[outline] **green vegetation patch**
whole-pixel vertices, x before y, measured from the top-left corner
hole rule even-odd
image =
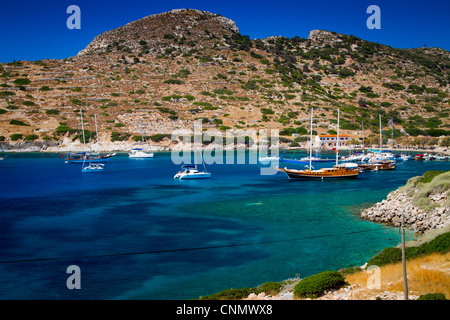
[[[429,212],[434,208],[440,206],[440,205],[431,201],[429,197],[433,192],[446,193],[446,191],[448,195],[448,190],[450,190],[450,171],[443,173],[439,171],[432,171],[424,174],[415,184],[417,190],[414,195],[412,200],[413,204],[423,209],[424,211]],[[448,205],[449,201],[448,199],[444,205]]]
[[[12,141],[16,141],[22,138],[24,136],[21,134],[15,133],[17,134],[12,134],[10,137],[10,138]]]
[[[443,173],[445,173],[445,171],[427,171],[429,172],[425,172],[415,183],[414,186],[416,187],[418,183],[429,183],[437,176]]]
[[[445,295],[446,294],[440,293],[430,293],[426,294],[419,296],[418,300],[448,300]]]
[[[9,122],[12,125],[26,126],[30,126],[30,125],[20,120],[16,120],[14,119]]]
[[[442,254],[450,251],[450,232],[448,232],[438,236],[434,239],[417,247],[406,247],[406,259],[413,259],[417,257],[437,252]],[[368,266],[374,265],[379,266],[400,262],[402,259],[402,254],[400,248],[389,247],[384,249],[377,255],[368,261]]]
[[[318,274],[307,277],[302,280],[295,286],[294,291],[294,296],[301,298],[316,298],[321,296],[327,291],[333,289],[339,289],[346,285],[345,277],[340,273],[336,271],[325,271]]]
[[[257,294],[264,293],[268,295],[275,295],[279,293],[283,285],[283,282],[276,282],[270,281],[260,285],[256,287],[250,288],[244,287],[246,288],[234,289],[227,289],[217,293],[207,296],[203,296],[198,299],[202,300],[237,300],[247,298],[249,294],[253,293]]]
[[[120,141],[124,141],[128,140],[131,135],[132,134],[126,133],[114,132],[114,130],[111,134],[111,142]]]

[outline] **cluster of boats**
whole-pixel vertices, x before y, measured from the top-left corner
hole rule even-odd
[[[321,159],[318,155],[312,156],[312,137],[313,115],[313,109],[311,109],[310,150],[309,157],[305,157],[300,159],[287,159],[283,158],[284,152],[278,160],[285,163],[306,163],[306,169],[301,170],[299,169],[283,167],[285,168],[276,167],[277,170],[286,174],[291,179],[311,179],[315,180],[334,179],[353,179],[358,177],[361,172],[374,171],[395,170],[399,161],[408,161],[413,159],[413,157],[403,153],[395,155],[392,151],[383,151],[382,144],[381,114],[380,117],[380,150],[371,150],[367,153],[360,151],[346,157],[339,157],[339,108],[338,111],[337,132],[336,155],[336,159]],[[415,157],[416,160],[448,160],[449,156],[442,156],[420,155]],[[322,163],[325,162],[335,162],[335,166],[328,168],[314,169],[312,163]]]
[[[102,172],[105,167],[105,162],[109,161],[113,157],[117,154],[116,153],[100,154],[100,150],[95,153],[91,152],[87,152],[86,147],[86,143],[82,110],[80,112],[81,118],[83,141],[84,148],[84,152],[74,153],[70,153],[66,155],[65,160],[66,163],[83,163],[82,172],[90,173],[95,172]],[[137,147],[133,148],[129,154],[130,158],[134,159],[153,158],[155,153],[151,152],[146,152],[143,150],[144,138],[142,128],[142,121],[141,124],[142,147]],[[97,138],[98,136],[98,131],[97,127],[96,114],[95,117],[95,123]],[[97,143],[98,145],[98,138]],[[89,164],[86,166],[84,165]]]
[[[86,151],[83,116],[82,111],[80,111],[83,137],[84,152],[74,153],[70,153],[66,155],[65,160],[66,163],[83,163],[82,172],[88,173],[101,172],[104,170],[106,161],[107,162],[116,155],[116,153],[100,154],[100,152],[94,153]],[[180,171],[175,174],[174,178],[179,180],[209,178],[211,177],[211,173],[207,172],[203,161],[204,171],[199,171],[196,165],[186,165],[182,166],[183,171]],[[141,129],[142,145],[139,147],[133,147],[129,155],[129,159],[148,159],[154,157],[154,153],[144,151],[144,137],[142,123],[141,121]],[[97,127],[96,115],[95,118],[96,131]],[[97,135],[98,137],[98,130]]]
[[[381,114],[380,117],[380,150],[369,149],[367,154],[364,150],[356,152],[348,156],[339,156],[339,108],[338,110],[337,133],[337,141],[335,150],[336,154],[336,159],[321,158],[318,154],[312,156],[312,143],[313,109],[311,107],[311,118],[310,141],[309,156],[298,159],[288,159],[283,157],[289,145],[280,157],[269,155],[258,159],[262,163],[276,162],[290,164],[306,164],[306,169],[286,168],[275,167],[279,172],[283,172],[291,179],[313,179],[317,180],[332,179],[356,179],[361,172],[372,171],[392,170],[396,169],[398,161],[407,161],[415,159],[419,161],[440,160],[450,160],[450,156],[443,155],[423,154],[412,156],[405,154],[395,154],[391,151],[382,150]],[[84,152],[76,153],[69,153],[65,159],[65,163],[83,163],[82,172],[100,172],[104,170],[106,162],[116,155],[115,153],[104,154],[87,152],[84,133],[84,127],[82,111],[80,110],[83,135],[84,147]],[[204,170],[200,171],[196,165],[186,165],[182,166],[181,170],[175,174],[174,179],[182,180],[189,179],[200,179],[211,178],[211,173],[207,171],[202,157],[202,162]],[[142,146],[133,148],[129,154],[129,159],[139,159],[154,158],[154,152],[144,152],[144,138],[143,131],[141,131],[142,141]],[[324,168],[314,169],[313,163],[330,163],[335,162],[335,166]],[[95,125],[97,131],[97,122],[95,116]],[[7,157],[0,157],[1,160]],[[4,149],[0,150],[4,153]]]

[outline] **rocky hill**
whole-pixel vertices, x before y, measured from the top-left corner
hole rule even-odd
[[[220,130],[279,129],[281,135],[289,139],[294,132],[305,134],[309,128],[307,121],[311,106],[315,109],[315,131],[321,133],[336,131],[337,108],[341,110],[341,130],[356,139],[361,139],[361,123],[364,121],[365,137],[376,143],[378,138],[378,115],[382,114],[383,127],[388,131],[391,118],[395,127],[394,136],[398,143],[404,144],[403,129],[408,133],[408,144],[424,144],[450,134],[449,112],[450,52],[436,48],[398,49],[360,39],[354,36],[319,30],[311,31],[308,39],[300,38],[271,37],[264,39],[254,39],[240,34],[235,22],[216,14],[188,9],[181,9],[146,17],[100,35],[76,56],[61,60],[22,61],[0,64],[0,142],[10,145],[33,141],[51,142],[62,148],[72,149],[78,147],[81,130],[80,109],[85,113],[87,137],[95,138],[94,116],[97,116],[99,136],[103,146],[114,149],[128,148],[133,139],[139,140],[141,119],[145,134],[155,144],[170,146],[168,136],[176,128],[191,128],[194,119],[202,119],[204,128],[216,128]]]

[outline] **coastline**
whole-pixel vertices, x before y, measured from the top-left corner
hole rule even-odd
[[[51,153],[60,153],[83,152],[84,148],[83,144],[78,142],[72,142],[69,138],[62,141],[33,141],[13,143],[0,142],[5,152],[14,153],[44,152]],[[109,153],[114,152],[128,152],[133,148],[141,144],[140,143],[120,141],[109,142],[100,142],[100,147],[93,148],[97,151]],[[151,143],[144,147],[145,151],[158,152],[185,151],[190,151],[189,148],[181,149],[178,144],[170,141],[161,143]],[[386,149],[390,149],[394,152],[421,153],[441,153],[446,155],[450,155],[450,148],[441,147],[424,149],[414,148],[395,148],[393,149],[386,147]],[[257,145],[250,147],[246,145],[239,146],[233,145],[229,147],[222,145],[210,144],[208,145],[203,145],[203,150],[247,150],[260,151]],[[340,148],[340,151],[345,152],[357,150],[362,150],[359,147],[352,146]],[[310,149],[306,146],[288,147],[287,150],[299,150],[306,151]],[[285,150],[288,145],[287,143],[280,143],[279,153]],[[324,152],[335,152],[330,149],[323,149]],[[376,146],[373,150],[379,150]]]

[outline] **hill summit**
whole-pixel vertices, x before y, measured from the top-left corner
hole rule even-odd
[[[168,12],[148,16],[113,30],[105,32],[96,37],[86,48],[81,51],[78,55],[91,54],[98,54],[107,52],[122,51],[136,53],[145,52],[147,53],[162,54],[167,47],[166,44],[170,42],[172,47],[176,49],[180,48],[199,47],[209,48],[212,43],[222,42],[229,38],[234,34],[239,34],[239,30],[234,21],[214,13],[192,9],[175,9]],[[178,39],[176,43],[171,43],[173,39]],[[217,40],[214,42],[208,41],[213,39]]]

